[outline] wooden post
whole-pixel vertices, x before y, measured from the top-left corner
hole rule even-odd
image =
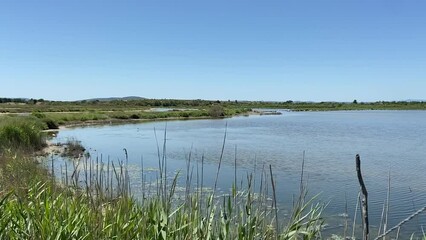
[[[363,226],[363,240],[368,240],[369,236],[369,230],[368,209],[368,195],[367,190],[364,183],[361,172],[361,166],[360,157],[357,153],[356,158],[356,169],[357,175],[361,189],[362,196],[361,203],[362,224]]]

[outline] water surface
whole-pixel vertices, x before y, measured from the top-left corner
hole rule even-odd
[[[370,222],[377,227],[381,216],[383,203],[386,198],[389,170],[391,175],[390,216],[390,225],[394,225],[426,204],[426,115],[426,111],[350,111],[328,112],[291,112],[283,111],[283,115],[238,117],[228,119],[212,120],[162,121],[136,124],[97,126],[61,130],[57,138],[59,142],[71,137],[80,140],[90,151],[92,156],[107,156],[111,159],[124,159],[123,147],[127,149],[130,163],[136,169],[140,168],[142,155],[145,168],[158,168],[157,145],[154,132],[156,128],[159,145],[163,144],[164,129],[167,128],[166,147],[169,171],[174,172],[179,169],[186,170],[185,163],[191,151],[193,161],[200,161],[202,155],[205,155],[205,184],[213,184],[222,145],[226,124],[227,133],[223,164],[220,174],[219,183],[221,190],[226,191],[234,180],[234,161],[236,152],[238,175],[238,181],[246,178],[246,172],[260,172],[263,166],[272,165],[277,184],[277,193],[283,212],[291,203],[294,195],[298,193],[303,152],[305,152],[305,176],[311,194],[321,193],[322,201],[331,201],[326,210],[330,224],[335,225],[343,224],[343,218],[337,217],[344,212],[347,202],[349,218],[353,218],[359,186],[355,171],[355,155],[360,154],[362,162],[362,170],[369,194]],[[426,223],[426,217],[421,215],[410,222],[402,231],[408,233],[420,230],[420,225]],[[135,186],[140,182],[140,174],[133,174],[132,179]]]

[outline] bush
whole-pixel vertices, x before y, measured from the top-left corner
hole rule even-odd
[[[225,112],[223,107],[219,105],[212,105],[209,110],[209,116],[211,117],[218,118],[223,117],[225,116]]]
[[[139,119],[140,118],[138,114],[133,114],[129,116],[131,117],[129,118],[134,119]]]
[[[125,112],[115,112],[109,115],[111,118],[118,119],[123,119],[121,120],[129,119],[128,113],[127,115]]]
[[[47,116],[43,113],[39,112],[33,112],[32,114],[33,116],[38,118],[41,119],[46,117]]]
[[[59,127],[58,123],[57,123],[52,119],[48,118],[45,118],[41,120],[43,120],[43,121],[46,125],[48,129],[58,129]]]
[[[53,120],[52,118],[48,117],[43,113],[39,112],[33,112],[32,115],[33,116],[39,119],[40,119],[46,124],[46,128],[49,129],[57,129],[59,128],[58,123]]]
[[[183,112],[179,115],[182,117],[188,118],[190,116],[188,112]]]

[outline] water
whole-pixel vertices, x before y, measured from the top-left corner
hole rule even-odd
[[[92,156],[107,156],[115,160],[124,158],[123,147],[128,150],[130,163],[136,170],[132,177],[134,187],[140,182],[140,165],[142,155],[145,168],[158,168],[157,146],[154,131],[155,127],[160,146],[162,146],[164,131],[167,124],[167,147],[168,169],[173,173],[180,169],[185,172],[185,160],[191,150],[193,162],[200,161],[202,155],[205,154],[205,184],[213,185],[226,125],[227,133],[223,164],[218,183],[221,190],[227,191],[234,180],[234,167],[235,150],[237,155],[238,182],[246,179],[246,172],[260,172],[262,167],[272,165],[277,184],[277,196],[283,212],[291,205],[293,197],[298,193],[303,152],[305,151],[305,176],[311,194],[321,193],[320,200],[330,203],[326,209],[327,221],[339,235],[342,231],[343,218],[338,216],[345,212],[345,206],[347,202],[349,218],[353,218],[359,187],[355,169],[355,155],[360,153],[364,178],[369,194],[370,221],[372,225],[372,234],[376,234],[381,216],[383,204],[386,198],[389,170],[391,175],[390,214],[389,226],[393,226],[416,210],[426,205],[426,111],[350,111],[328,112],[291,112],[283,111],[283,115],[241,117],[219,120],[162,121],[136,124],[97,126],[60,130],[56,141],[64,141],[68,138],[75,138],[81,141],[89,150]],[[423,213],[401,229],[402,233],[422,232],[420,226],[426,224],[426,217]]]

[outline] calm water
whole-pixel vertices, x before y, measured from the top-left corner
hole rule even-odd
[[[285,112],[281,115],[240,117],[221,120],[201,120],[158,122],[109,126],[99,126],[61,130],[56,140],[64,141],[68,138],[75,138],[82,141],[83,145],[89,148],[92,156],[108,156],[112,159],[124,159],[123,147],[128,150],[130,163],[136,169],[140,169],[141,155],[144,160],[144,168],[158,168],[157,147],[154,132],[155,127],[161,145],[167,123],[167,155],[170,172],[180,169],[185,170],[185,160],[192,148],[192,161],[200,161],[202,153],[206,155],[205,178],[206,185],[213,183],[221,150],[226,123],[228,127],[223,167],[220,173],[219,186],[225,192],[234,180],[234,155],[237,148],[238,181],[246,178],[246,172],[260,171],[263,165],[272,164],[277,183],[277,194],[283,210],[287,209],[293,197],[298,191],[303,152],[305,150],[305,174],[311,194],[321,193],[321,200],[330,202],[326,212],[328,221],[338,234],[341,230],[337,226],[343,224],[343,219],[338,215],[345,212],[345,199],[347,199],[349,217],[353,218],[359,186],[355,171],[355,155],[360,154],[362,162],[362,170],[369,194],[370,222],[377,226],[381,216],[383,202],[386,198],[388,173],[391,173],[390,225],[392,226],[426,204],[426,116],[426,111],[344,111],[340,112]],[[407,232],[421,231],[419,226],[426,224],[426,217],[422,214],[401,230]],[[132,175],[132,184],[137,187],[140,182],[140,174],[136,173]]]

